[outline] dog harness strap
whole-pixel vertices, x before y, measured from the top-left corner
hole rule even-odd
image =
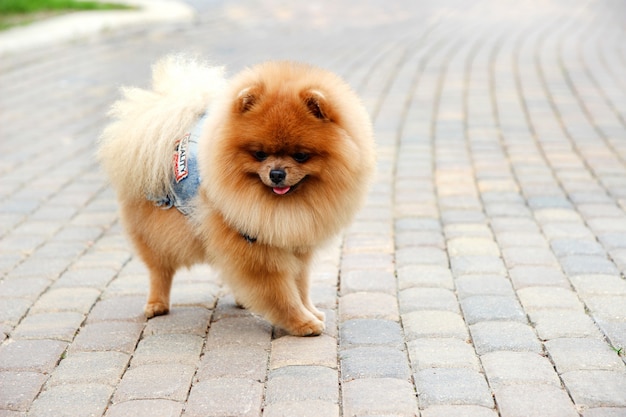
[[[254,238],[248,235],[249,234],[240,233],[243,238],[249,243],[252,244],[256,242],[257,240],[257,238]]]

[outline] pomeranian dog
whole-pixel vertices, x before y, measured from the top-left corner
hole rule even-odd
[[[266,62],[245,70],[228,80],[224,78],[222,68],[212,67],[181,56],[169,56],[154,65],[152,90],[125,88],[122,99],[113,105],[111,115],[114,119],[101,136],[98,157],[117,193],[123,224],[138,253],[148,268],[150,284],[145,314],[148,318],[168,313],[173,276],[179,268],[206,262],[217,268],[240,305],[262,315],[273,324],[296,336],[319,335],[324,331],[324,314],[313,305],[309,295],[309,270],[314,252],[350,222],[365,199],[375,167],[374,141],[370,119],[359,99],[346,83],[333,73],[308,65],[290,62]]]

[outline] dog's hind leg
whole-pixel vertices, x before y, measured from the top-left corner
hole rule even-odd
[[[170,300],[170,294],[174,275],[176,268],[164,264],[164,259],[153,253],[147,245],[139,239],[135,239],[135,245],[141,257],[149,270],[149,290],[147,302],[144,308],[144,313],[147,318],[151,318],[155,316],[167,314],[169,312]]]
[[[145,316],[149,318],[160,315],[168,314],[169,310],[170,300],[170,293],[174,272],[170,270],[159,270],[150,270],[150,282],[148,299],[144,309]]]
[[[186,218],[175,209],[163,210],[156,208],[149,202],[142,202],[123,206],[122,215],[126,228],[138,254],[148,268],[149,274],[149,293],[144,311],[147,318],[169,313],[170,303],[170,293],[174,274],[181,266],[189,266],[202,259],[203,253],[200,246],[197,242]]]

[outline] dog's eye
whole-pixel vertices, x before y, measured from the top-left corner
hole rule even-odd
[[[264,161],[268,156],[265,152],[261,151],[257,151],[253,153],[253,156],[259,161]]]
[[[299,152],[294,154],[293,153],[292,157],[296,162],[301,163],[306,162],[310,157],[310,155],[302,152]]]

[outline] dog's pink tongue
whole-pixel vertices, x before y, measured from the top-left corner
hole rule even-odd
[[[292,187],[286,186],[288,187],[274,187],[273,190],[276,194],[282,195],[287,193],[290,189]]]

